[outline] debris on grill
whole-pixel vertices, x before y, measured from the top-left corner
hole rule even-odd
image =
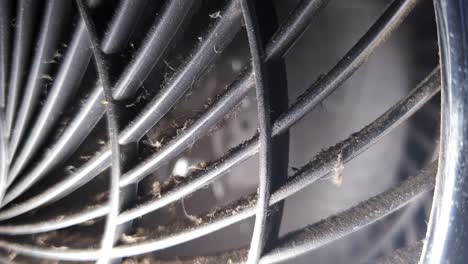
[[[222,263],[231,264],[235,264],[246,263],[248,250],[244,248],[241,249],[233,250],[214,255],[206,256],[184,257],[168,258],[164,258],[152,255],[128,258],[123,261],[123,264],[150,264],[154,263],[161,264],[194,264],[192,263],[201,264],[218,264]]]
[[[344,164],[341,152],[340,154],[338,154],[338,155],[336,163],[333,169],[333,172],[331,178],[332,183],[338,187],[342,186],[343,178]]]

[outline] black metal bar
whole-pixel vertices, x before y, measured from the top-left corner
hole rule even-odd
[[[101,254],[97,263],[109,263],[111,252],[118,237],[116,220],[120,210],[120,193],[119,182],[121,174],[121,150],[118,142],[119,126],[117,120],[117,106],[112,93],[111,86],[104,55],[100,47],[100,42],[97,36],[97,31],[89,13],[90,12],[83,2],[83,0],[76,0],[80,14],[86,25],[91,42],[91,46],[100,84],[102,88],[106,102],[106,115],[108,135],[111,147],[111,169],[109,185],[109,198],[108,205],[109,209],[106,218],[106,222],[101,241]]]
[[[259,130],[259,183],[254,228],[248,255],[248,263],[257,263],[262,255],[267,239],[268,202],[270,198],[272,175],[272,139],[270,105],[270,85],[267,81],[267,77],[266,68],[263,64],[262,55],[263,57],[263,49],[254,3],[248,0],[240,0],[242,11],[247,33],[252,63],[252,69],[255,81]]]
[[[272,38],[272,42],[285,43],[294,43],[301,35],[303,29],[307,28],[314,14],[323,7],[328,1],[301,1],[294,9],[290,16],[296,14],[295,10],[306,10],[302,14],[310,14],[301,19],[288,18],[280,28],[278,12],[280,12],[273,2],[258,2],[257,0],[256,5],[257,21],[259,25],[262,44],[267,47]],[[277,54],[283,54],[283,49],[277,48],[277,50],[269,53],[277,53],[266,57],[273,57],[275,59],[265,60],[265,64],[268,72],[268,82],[274,85],[274,89],[270,89],[271,120],[275,121],[283,112],[287,111],[289,104],[289,99],[286,64],[284,58],[276,55]],[[272,171],[271,192],[275,191],[286,182],[288,176],[289,166],[289,131],[280,135],[273,137],[272,142]],[[268,216],[268,235],[264,249],[264,251],[269,250],[275,246],[281,229],[283,217],[284,201],[281,201],[269,208]],[[275,39],[283,36],[290,36],[292,35],[297,36],[286,41]],[[285,28],[296,32],[287,34],[283,34],[278,30],[285,30]],[[299,21],[300,25],[286,25],[285,23],[290,23],[294,21]],[[313,11],[308,10],[309,8]]]
[[[467,51],[468,47],[468,3],[463,1],[434,0],[437,20],[443,85],[441,104],[442,109],[441,132],[441,139],[438,176],[433,201],[432,209],[426,237],[426,242],[419,262],[424,264],[435,263],[466,263],[468,256],[468,232],[467,228],[468,210],[467,190],[468,186],[468,169],[467,165],[468,153],[468,79],[467,73],[468,65]]]

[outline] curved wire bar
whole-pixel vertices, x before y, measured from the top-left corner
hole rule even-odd
[[[121,173],[121,153],[118,141],[119,127],[117,121],[117,108],[116,103],[113,97],[108,74],[104,55],[100,47],[96,29],[89,13],[89,9],[85,5],[82,0],[76,0],[81,17],[84,21],[91,41],[91,47],[99,79],[106,101],[106,114],[108,134],[112,152],[109,194],[109,201],[108,205],[109,209],[106,217],[107,219],[101,242],[101,255],[96,263],[108,263],[110,259],[112,249],[116,240],[116,230],[117,226],[116,222],[120,207],[120,194],[119,181]]]
[[[257,106],[259,129],[258,137],[259,145],[259,176],[258,197],[257,201],[254,228],[251,240],[247,263],[255,264],[259,261],[266,243],[267,235],[267,220],[272,178],[272,139],[270,105],[270,89],[267,79],[266,67],[262,63],[263,51],[257,19],[253,2],[248,0],[240,0],[242,11],[247,33],[251,57],[252,70],[254,77],[256,90]]]

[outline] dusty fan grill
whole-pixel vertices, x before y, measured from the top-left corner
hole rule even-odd
[[[15,5],[9,1],[2,1],[0,8],[0,75],[2,112],[1,173],[0,247],[5,261],[27,261],[29,257],[69,261],[83,261],[138,260],[138,256],[163,250],[205,236],[255,215],[255,224],[250,247],[230,250],[219,255],[188,258],[183,261],[201,263],[239,262],[270,263],[286,261],[330,243],[373,223],[403,207],[421,194],[434,188],[437,162],[432,162],[418,174],[407,179],[395,187],[338,214],[278,238],[278,227],[281,222],[282,201],[320,179],[339,176],[340,167],[364,151],[411,116],[439,92],[441,81],[440,67],[436,67],[418,86],[374,121],[342,141],[322,151],[292,175],[287,176],[287,162],[279,150],[287,145],[288,130],[349,78],[407,17],[418,0],[394,0],[371,27],[331,70],[314,83],[289,107],[282,98],[287,88],[280,85],[272,72],[314,18],[327,4],[327,0],[302,0],[270,37],[264,32],[267,26],[253,0],[228,0],[221,10],[209,15],[213,20],[195,47],[162,83],[161,88],[145,98],[145,102],[128,111],[128,105],[142,97],[142,83],[154,66],[163,63],[169,48],[178,41],[200,4],[193,0],[172,0],[163,4],[150,28],[145,31],[140,43],[127,57],[128,61],[117,75],[112,67],[120,58],[115,54],[125,46],[145,5],[145,1],[122,1],[115,8],[115,14],[100,16],[96,1],[72,3],[68,1],[52,0],[45,2],[22,0]],[[153,195],[140,200],[135,194],[140,181],[162,167],[211,131],[255,88],[257,98],[259,127],[258,134],[213,161],[203,163],[187,177],[161,186],[153,185]],[[136,227],[131,225],[137,219],[179,201],[223,176],[228,170],[259,153],[259,191],[227,205],[196,216],[186,226],[176,223],[161,230],[146,230],[143,236],[128,237],[124,244],[120,237]],[[181,124],[163,141],[157,141],[153,152],[142,155],[137,147],[152,128],[157,126],[236,36],[245,27],[252,60],[225,89],[192,118]],[[48,213],[46,205],[58,204],[72,195],[76,199],[87,195],[79,192],[82,186],[103,175],[109,179],[108,192],[95,196],[92,201],[85,197],[79,210],[67,211],[66,204],[57,212]],[[447,13],[464,10],[461,2],[457,8],[450,4],[438,6],[439,32],[440,41],[447,50],[459,44],[448,41],[444,34],[465,17],[458,15],[453,21],[447,18]],[[77,17],[67,45],[59,42],[67,16],[73,9]],[[451,143],[464,138],[463,133],[451,135],[442,132],[441,154],[460,153],[446,147]],[[40,239],[52,234],[57,241],[83,240],[74,247],[51,246]],[[434,256],[433,238],[430,234],[423,259],[430,263],[431,257],[443,256],[448,249]],[[458,61],[446,59],[460,54],[445,52],[441,58],[445,63],[442,72],[448,73]],[[444,180],[435,193],[436,197],[445,195],[453,182]],[[76,151],[84,145],[93,145],[93,151],[83,159]],[[40,24],[36,23],[34,12],[40,7],[44,10]],[[442,159],[441,168],[450,175],[450,160]],[[437,210],[446,210],[444,200],[446,196],[435,201]],[[64,162],[74,157],[80,166],[66,167]],[[452,109],[448,108],[441,124],[448,125]],[[432,215],[430,230],[436,230],[437,215]],[[418,256],[422,246],[420,242],[411,252]],[[38,30],[35,46],[31,45],[35,26]],[[460,87],[454,84],[443,88],[456,90]],[[91,232],[96,240],[83,239]],[[80,89],[82,79],[90,87]],[[72,98],[83,100],[74,107]],[[449,97],[443,100],[448,105],[455,98]],[[464,123],[462,109],[459,116],[458,122]],[[107,24],[104,30],[95,25]],[[98,136],[107,133],[105,141]],[[282,112],[271,112],[271,107]],[[101,124],[107,122],[107,131]],[[460,251],[461,246],[450,249]],[[14,30],[9,29],[14,20]]]

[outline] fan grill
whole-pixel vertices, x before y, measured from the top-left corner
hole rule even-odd
[[[279,238],[272,247],[264,250],[264,243],[268,234],[267,207],[276,204],[320,179],[331,175],[338,164],[350,161],[406,120],[439,92],[441,80],[438,66],[408,96],[402,99],[374,121],[348,138],[321,152],[291,176],[276,191],[269,188],[271,173],[271,139],[284,133],[348,79],[403,21],[416,4],[417,0],[395,0],[367,32],[328,73],[314,83],[288,109],[271,123],[268,114],[268,72],[263,68],[270,62],[280,59],[300,36],[312,19],[327,4],[326,0],[304,0],[300,2],[262,50],[255,13],[248,1],[230,0],[222,12],[214,14],[217,19],[185,62],[175,71],[174,75],[135,118],[125,124],[118,123],[120,102],[132,98],[153,67],[161,61],[168,47],[190,18],[196,1],[175,0],[167,2],[130,62],[106,96],[107,77],[104,54],[113,53],[124,45],[145,1],[122,1],[111,21],[101,45],[97,46],[97,33],[85,5],[80,5],[81,17],[45,102],[35,120],[31,118],[40,98],[38,76],[48,71],[47,66],[37,68],[36,75],[27,79],[25,94],[29,94],[30,98],[19,98],[15,89],[20,85],[12,85],[16,71],[24,71],[27,62],[20,62],[27,51],[15,47],[12,57],[14,66],[10,75],[10,85],[6,86],[7,61],[1,61],[2,94],[8,94],[5,116],[0,119],[4,128],[1,142],[3,197],[0,220],[10,220],[65,197],[93,179],[108,168],[112,168],[109,200],[104,200],[75,212],[46,219],[32,218],[30,222],[18,224],[13,221],[0,224],[0,234],[5,235],[0,242],[0,247],[9,251],[35,257],[74,261],[87,261],[123,258],[165,249],[206,235],[253,216],[257,218],[250,250],[243,248],[217,256],[197,258],[204,264],[224,260],[245,261],[248,255],[252,262],[273,263],[291,259],[355,231],[397,210],[434,186],[436,163],[432,163],[417,176],[412,177],[395,187],[339,214]],[[136,201],[128,207],[123,206],[130,200],[138,182],[180,154],[219,122],[256,86],[261,124],[259,134],[236,147],[173,187],[146,201]],[[129,161],[134,154],[131,146],[137,142],[166,115],[242,28],[242,15],[247,29],[253,66],[247,66],[213,103],[189,125],[150,156],[132,165]],[[149,235],[141,241],[114,245],[115,240],[131,221],[180,200],[223,176],[228,170],[259,152],[261,177],[260,193],[245,197],[225,207],[198,216],[199,223],[169,232]],[[15,241],[13,235],[29,235],[58,230],[85,223],[103,217],[107,219],[107,228],[102,239],[102,248],[51,248]],[[75,171],[32,197],[21,201],[16,200],[73,154],[106,113],[108,117],[110,145],[96,154]],[[99,78],[85,102],[55,142],[50,145],[42,156],[36,157],[55,126],[51,120],[57,120],[66,106],[66,99],[72,96],[90,60],[96,61]],[[57,13],[64,14],[69,7],[60,0],[46,2],[46,16],[41,27],[38,46],[35,50],[34,60],[50,57],[55,48],[58,30],[51,30],[55,24],[46,17]],[[17,27],[15,43],[31,43],[23,37],[32,27],[28,15],[18,13],[18,20],[26,24]],[[1,54],[8,54],[9,34],[2,34]],[[1,14],[2,31],[9,20],[6,12]],[[30,11],[34,7],[27,1],[20,1],[19,5]],[[119,176],[120,162],[126,171]],[[18,102],[19,107],[15,117],[13,112]],[[1,6],[0,10],[9,10],[7,6]],[[25,125],[32,122],[30,131]],[[117,136],[118,126],[123,127]],[[126,192],[119,196],[119,189]]]

